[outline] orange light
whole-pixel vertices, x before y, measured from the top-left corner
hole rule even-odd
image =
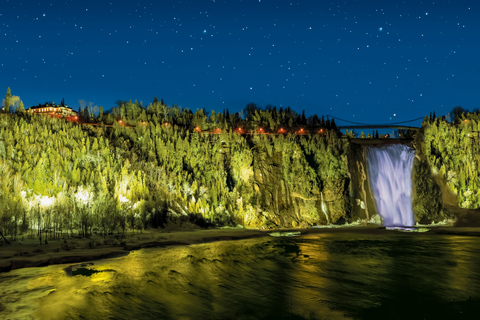
[[[465,119],[464,122],[468,122],[469,121]]]
[[[169,123],[165,122],[164,125],[167,126],[168,124]]]
[[[145,125],[146,123],[147,122],[143,121],[142,124]]]

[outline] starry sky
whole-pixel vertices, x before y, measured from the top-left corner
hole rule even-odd
[[[174,104],[194,111],[198,108],[220,111],[226,108],[237,113],[251,101],[260,106],[290,107],[300,113],[304,108],[307,116],[314,114],[335,116],[360,123],[392,123],[418,118],[435,111],[437,115],[447,114],[456,105],[470,110],[480,107],[480,2],[475,0],[394,1],[360,0],[335,1],[309,0],[290,1],[276,0],[214,0],[182,1],[66,0],[60,1],[0,0],[0,91],[5,92],[8,87],[23,100],[26,107],[49,101],[60,102],[63,97],[66,103],[75,109],[90,103],[109,109],[119,100],[138,100],[147,105],[154,97],[163,98],[168,105]]]

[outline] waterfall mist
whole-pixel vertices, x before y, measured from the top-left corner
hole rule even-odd
[[[367,156],[368,171],[370,184],[374,195],[378,212],[383,219],[385,226],[413,226],[414,224],[411,195],[412,191],[412,179],[411,177],[413,162],[415,154],[413,149],[407,146],[399,144],[378,148],[368,148],[366,152]]]

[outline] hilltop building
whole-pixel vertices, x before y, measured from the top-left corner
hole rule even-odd
[[[75,117],[78,115],[76,111],[69,107],[64,103],[64,99],[62,99],[62,101],[60,105],[56,105],[54,102],[50,103],[51,102],[47,102],[44,104],[40,104],[37,106],[33,106],[28,109],[27,112],[31,113],[40,114],[44,114],[59,117]]]

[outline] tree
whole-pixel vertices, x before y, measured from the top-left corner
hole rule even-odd
[[[249,119],[255,112],[258,108],[256,104],[252,102],[250,103],[248,103],[244,111],[245,111],[245,119]]]
[[[453,108],[451,112],[452,115],[451,119],[452,123],[454,123],[458,120],[460,119],[461,115],[468,112],[469,111],[465,109],[460,106],[457,106]]]
[[[4,101],[4,112],[9,113],[10,113],[10,107],[12,103],[11,90],[9,86],[7,89],[6,95]]]
[[[336,130],[337,128],[335,122],[336,121],[332,118],[330,125],[331,129]]]
[[[214,110],[212,110],[210,116],[208,120],[209,123],[214,124],[217,122],[217,116]]]
[[[24,113],[25,111],[24,105],[22,101],[20,100],[19,106],[16,110],[17,112]]]

